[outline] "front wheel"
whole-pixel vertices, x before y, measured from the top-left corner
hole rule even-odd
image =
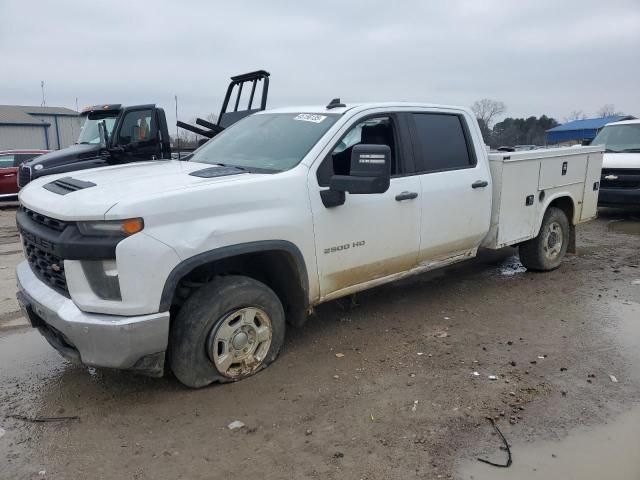
[[[519,247],[519,254],[521,262],[528,270],[545,271],[552,270],[559,267],[566,253],[570,239],[570,232],[569,221],[565,213],[561,210],[555,207],[550,207],[545,213],[539,233],[536,237],[523,243]]]
[[[170,366],[176,377],[185,385],[195,388],[203,387],[217,381],[236,381],[252,375],[267,366],[275,360],[284,341],[285,319],[283,308],[279,299],[271,289],[262,283],[247,277],[239,276],[218,277],[198,290],[185,302],[173,324],[170,339]]]

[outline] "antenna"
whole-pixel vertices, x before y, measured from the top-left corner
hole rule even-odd
[[[44,81],[42,79],[41,84],[42,100],[41,107],[45,107],[46,106],[46,102],[44,85]]]
[[[177,123],[178,117],[178,99],[177,94],[174,96],[175,100],[175,106],[176,126],[176,139],[175,137],[176,149],[180,148],[179,147],[179,132]],[[180,158],[180,153],[178,153],[178,157]]]
[[[78,97],[76,97],[75,100],[76,112],[79,112],[78,101]]]

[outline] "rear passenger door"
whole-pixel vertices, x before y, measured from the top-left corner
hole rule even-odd
[[[484,158],[478,159],[475,153],[485,146],[478,141],[474,146],[469,120],[462,112],[448,111],[428,112],[412,112],[410,122],[414,159],[421,184],[420,199],[422,210],[419,263],[423,265],[442,261],[468,253],[477,247],[489,228],[491,205],[491,179],[489,170]]]

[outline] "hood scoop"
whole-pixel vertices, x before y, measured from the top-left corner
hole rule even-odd
[[[240,168],[229,166],[222,166],[218,167],[212,167],[199,170],[189,173],[189,175],[197,177],[206,178],[210,178],[233,175],[244,173],[248,173],[246,171]]]
[[[96,184],[91,182],[83,181],[75,179],[71,177],[64,177],[44,185],[43,188],[60,195],[65,195],[72,192],[96,186]]]

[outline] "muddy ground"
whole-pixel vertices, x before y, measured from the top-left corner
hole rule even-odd
[[[121,372],[96,370],[71,365],[59,357],[37,333],[24,326],[14,301],[13,268],[20,258],[11,208],[0,211],[0,427],[6,432],[0,439],[0,479],[202,479],[225,478],[256,479],[563,478],[638,479],[640,470],[640,215],[603,211],[599,220],[578,227],[578,255],[569,256],[559,270],[543,274],[525,272],[512,249],[483,253],[475,260],[368,291],[358,296],[359,307],[349,309],[346,301],[322,305],[303,329],[290,329],[282,355],[274,365],[249,380],[195,391],[184,388],[173,379],[149,379]],[[503,470],[476,461],[477,456],[503,463],[507,456],[486,417],[494,418],[511,445],[514,466]],[[79,416],[78,420],[34,424],[11,415],[30,417]],[[234,419],[247,425],[234,432],[226,427]]]

